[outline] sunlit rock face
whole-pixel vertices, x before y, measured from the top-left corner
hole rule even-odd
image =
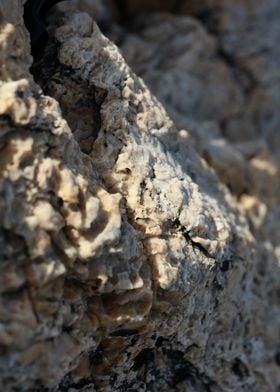
[[[164,391],[275,391],[280,384],[279,367],[279,238],[278,167],[271,137],[251,137],[252,120],[247,111],[255,92],[245,93],[222,52],[230,49],[219,41],[220,27],[214,37],[198,18],[196,9],[184,11],[192,15],[153,15],[139,20],[134,33],[116,25],[112,17],[110,34],[121,47],[122,53],[100,30],[89,14],[62,8],[52,14],[48,23],[49,38],[42,57],[36,59],[31,72],[30,39],[23,22],[23,1],[4,0],[0,6],[0,295],[0,389],[4,391],[152,391],[160,388]],[[243,126],[244,132],[232,131]],[[237,50],[232,55],[239,59]]]

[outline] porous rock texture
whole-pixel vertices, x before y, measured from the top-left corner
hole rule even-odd
[[[278,165],[273,130],[267,140],[250,136],[251,129],[260,129],[245,119],[252,94],[247,96],[235,79],[231,67],[218,52],[217,38],[210,35],[200,22],[188,16],[165,15],[159,14],[139,19],[137,31],[129,32],[123,27],[112,28],[112,34],[132,68],[142,76],[156,95],[152,95],[144,82],[132,72],[116,46],[102,34],[89,15],[77,11],[55,12],[50,19],[50,38],[42,58],[36,61],[31,72],[29,37],[23,22],[23,0],[3,0],[0,5],[0,149],[0,226],[0,293],[0,391],[152,391],[160,388],[164,391],[277,391],[280,385],[279,366],[279,232]],[[244,139],[235,131],[240,125],[250,135]],[[174,123],[156,97],[163,102]],[[260,76],[269,78],[265,71],[260,71]]]

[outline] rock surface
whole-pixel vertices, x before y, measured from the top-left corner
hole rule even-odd
[[[50,38],[43,57],[34,64],[32,69],[28,34],[23,23],[23,1],[5,0],[0,4],[0,130],[1,134],[0,179],[0,258],[0,391],[152,391],[160,388],[164,391],[276,391],[280,384],[279,367],[279,268],[279,175],[275,150],[275,115],[272,122],[257,120],[258,127],[268,127],[267,138],[258,140],[248,111],[255,92],[246,93],[234,77],[230,67],[219,54],[218,39],[210,35],[200,22],[191,17],[171,15],[155,15],[137,22],[138,29],[132,33],[116,27],[112,34],[121,47],[126,62],[116,46],[104,36],[88,14],[75,11],[57,12],[50,18]],[[144,78],[145,82],[132,72],[126,61]],[[265,87],[276,83],[270,70],[271,82],[264,82]],[[267,76],[261,68],[259,78]],[[236,132],[242,126],[245,132]],[[269,99],[268,108],[274,107]]]

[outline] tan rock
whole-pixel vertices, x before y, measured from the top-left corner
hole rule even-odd
[[[32,67],[38,86],[29,72],[30,60],[27,34],[22,21],[23,8],[21,0],[12,0],[13,8],[5,1],[1,6],[1,111],[1,147],[0,206],[1,275],[5,277],[0,302],[0,390],[11,391],[18,387],[23,391],[46,389],[50,391],[75,390],[101,391],[136,390],[212,390],[216,391],[273,390],[280,382],[275,360],[279,310],[277,295],[279,288],[275,223],[266,226],[272,241],[260,242],[256,224],[250,232],[247,216],[254,203],[247,199],[245,209],[219,180],[215,172],[199,154],[199,130],[196,143],[187,131],[178,131],[163,107],[141,79],[132,72],[115,45],[106,38],[88,15],[74,11],[54,14],[50,20],[50,37],[43,57]],[[203,112],[210,113],[214,121],[225,115],[219,106],[224,104],[228,117],[238,112],[243,101],[228,69],[220,60],[214,60],[213,74],[205,75],[206,84],[193,84],[193,93],[201,95],[223,75],[227,84],[219,96],[203,101]],[[216,135],[209,150],[217,162],[212,166],[225,176],[235,164],[243,173],[251,165],[275,178],[277,169],[253,156],[249,164],[240,148],[222,148]],[[185,33],[192,25],[194,37],[187,37],[193,44],[181,59],[182,68],[203,55],[207,65],[215,51],[215,42],[198,23],[184,17],[179,24]],[[139,42],[161,37],[162,21],[159,17]],[[165,22],[169,42],[167,49],[173,48],[172,37],[177,21],[172,17]],[[178,97],[179,90],[173,92],[176,105],[185,105]],[[132,50],[135,40],[128,36],[127,50]],[[230,174],[232,183],[237,175],[237,169]],[[162,56],[168,69],[173,63]],[[176,57],[180,51],[174,47]]]

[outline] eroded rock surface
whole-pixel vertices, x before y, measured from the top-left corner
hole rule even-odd
[[[51,17],[50,38],[43,57],[33,67],[35,82],[29,70],[31,62],[28,34],[22,21],[23,3],[17,0],[1,3],[0,62],[1,177],[0,188],[1,217],[0,312],[0,389],[7,391],[130,391],[174,390],[183,391],[274,391],[280,385],[278,340],[279,326],[279,251],[275,221],[271,219],[260,232],[256,215],[249,216],[257,195],[265,195],[256,208],[268,208],[268,198],[274,206],[277,191],[271,190],[272,196],[256,191],[251,195],[245,194],[243,185],[233,186],[236,173],[232,167],[239,161],[238,171],[251,181],[254,176],[242,145],[239,149],[229,140],[212,136],[207,156],[203,136],[210,120],[216,124],[240,112],[246,101],[225,64],[215,57],[216,43],[199,23],[187,17],[167,20],[154,16],[151,28],[135,37],[127,34],[121,49],[131,64],[137,52],[148,55],[133,65],[164,103],[175,121],[175,126],[156,96],[152,95],[143,81],[131,71],[116,46],[102,34],[89,15],[75,11],[58,12]],[[182,44],[185,48],[185,39],[197,43],[198,48],[188,49],[182,58],[181,69],[166,73],[166,81],[153,64],[157,60],[168,72],[171,66],[168,54],[173,47],[177,57],[174,30],[178,28],[182,33]],[[199,74],[195,86],[187,74],[201,55],[205,71],[212,69],[205,77],[204,89],[213,89],[222,74],[226,85],[221,94],[211,100],[204,94]],[[193,102],[176,100],[178,90],[168,76],[186,79],[201,106],[192,119]],[[163,45],[156,33],[162,27],[165,22],[166,53],[154,47]],[[274,184],[278,165],[263,158]],[[232,171],[229,184],[223,180]],[[262,222],[269,220],[265,209]],[[165,94],[174,96],[169,104]],[[256,175],[256,190],[261,182]],[[251,207],[245,208],[244,197]],[[181,128],[189,127],[191,133]],[[164,88],[156,87],[161,82]]]

